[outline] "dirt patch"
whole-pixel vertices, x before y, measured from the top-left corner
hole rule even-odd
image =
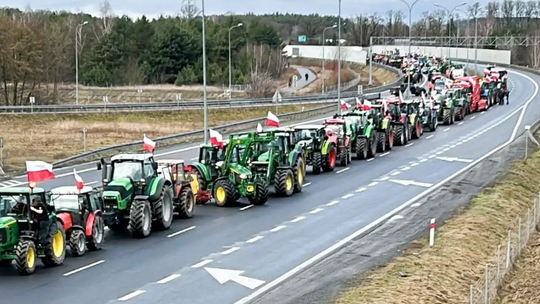
[[[386,304],[397,303],[401,304],[434,303],[460,304],[468,302],[469,285],[475,282],[483,275],[485,263],[492,263],[499,244],[507,235],[508,230],[514,228],[517,223],[517,216],[525,213],[533,204],[533,199],[540,189],[537,178],[540,173],[540,153],[536,152],[529,159],[516,161],[495,185],[486,189],[472,200],[469,206],[458,211],[437,230],[435,247],[430,248],[426,238],[415,241],[404,250],[403,254],[380,268],[369,272],[358,278],[357,282],[336,300],[336,304],[366,303],[375,304]],[[505,303],[519,303],[512,300]],[[536,297],[528,297],[529,302]],[[407,274],[403,278],[400,273]]]
[[[26,160],[33,159],[51,162],[84,152],[83,129],[87,128],[86,143],[86,151],[101,147],[140,140],[144,134],[152,138],[199,129],[203,128],[203,110],[180,110],[178,111],[163,111],[151,113],[117,113],[96,114],[6,115],[2,116],[2,122],[0,126],[0,133],[4,139],[3,159],[6,172],[21,171]],[[268,111],[276,112],[276,107],[262,107],[249,109],[209,110],[208,119],[210,126],[216,126],[247,119],[265,117]],[[279,106],[278,113],[294,112],[318,107],[322,105],[307,104],[292,106]]]
[[[288,67],[290,68],[287,68],[283,75],[277,80],[277,84],[279,87],[286,86],[288,85],[289,79],[291,79],[295,74],[297,77],[301,77],[300,72],[299,74],[298,70],[293,67]]]

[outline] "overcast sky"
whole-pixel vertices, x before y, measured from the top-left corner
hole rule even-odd
[[[283,13],[296,13],[305,14],[316,13],[324,15],[338,15],[338,0],[254,0],[250,1],[240,0],[205,0],[205,6],[206,14],[223,14],[229,11],[239,14],[252,12],[258,14],[278,12]],[[120,15],[125,14],[134,17],[145,15],[155,17],[161,14],[168,15],[177,14],[183,0],[108,0],[115,14]],[[98,14],[100,4],[103,0],[22,0],[0,0],[0,6],[16,7],[23,9],[28,6],[34,9],[46,9],[55,10],[82,11],[93,14]],[[377,13],[381,15],[391,9],[407,11],[406,5],[398,0],[342,0],[342,16],[349,17],[365,14]],[[413,18],[417,18],[422,12],[436,9],[433,5],[434,1],[426,0],[420,0],[414,7]],[[458,0],[439,1],[450,8],[463,2]],[[486,4],[488,0],[478,0],[482,4]],[[200,7],[201,0],[196,0]],[[472,4],[477,1],[472,1],[467,4]],[[408,0],[410,4],[413,0]]]

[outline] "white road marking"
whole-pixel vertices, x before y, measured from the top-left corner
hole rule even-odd
[[[335,173],[338,174],[349,170],[351,168],[347,167],[345,168],[340,170]]]
[[[443,151],[438,151],[440,152],[436,152],[436,155],[440,155],[444,153]],[[432,156],[433,156],[433,155],[432,154]],[[431,156],[430,157],[431,159]]]
[[[179,274],[173,274],[160,280],[155,283],[160,284],[164,284],[169,282],[182,276]]]
[[[323,208],[317,208],[309,212],[311,214],[315,214],[320,212],[324,210]]]
[[[402,171],[406,171],[411,169],[411,168],[407,166],[401,169]]]
[[[222,252],[220,253],[223,255],[228,255],[236,251],[240,250],[240,247],[231,247],[233,248],[229,248],[229,249]]]
[[[384,181],[390,179],[390,177],[388,176],[382,176],[384,177],[380,178],[380,180]]]
[[[309,182],[304,184],[303,183],[303,187],[306,187],[311,185],[313,183]]]
[[[482,115],[486,112],[482,112],[480,114]]]
[[[191,268],[199,268],[208,264],[214,261],[212,260],[204,260],[200,262],[191,266]]]
[[[449,128],[447,128],[442,131],[445,132],[451,129]]]
[[[409,147],[413,145],[414,145],[414,143],[410,143],[408,144],[404,147]]]
[[[196,226],[193,226],[186,228],[182,230],[176,232],[168,235],[167,237],[170,238],[174,237],[183,233],[187,232],[196,228]]]
[[[133,292],[118,299],[118,301],[127,301],[140,295],[146,292],[145,290],[137,290]]]
[[[475,119],[475,116],[473,116],[469,119],[471,120]],[[483,112],[482,111],[482,113],[483,113]]]
[[[367,186],[371,186],[369,187],[377,185],[379,183],[377,182],[373,182],[371,183]]]
[[[450,150],[450,148],[446,148],[441,151],[446,152]]]
[[[301,216],[300,216],[290,221],[290,222],[294,223],[299,222],[305,219],[307,217]]]
[[[379,156],[379,157],[383,157],[389,154],[390,154],[390,152],[386,152],[380,155]]]
[[[263,236],[257,236],[255,237],[254,237],[246,241],[246,243],[254,243],[264,238]],[[272,231],[276,228],[273,229],[269,231]],[[283,226],[278,226],[281,227],[285,227]]]
[[[430,135],[425,138],[428,139],[429,139],[433,137],[435,135]]]
[[[326,204],[327,206],[331,206],[335,205],[339,203],[339,201],[335,200],[336,201],[332,201]]]
[[[356,192],[359,193],[364,191],[368,188],[362,187],[358,189],[354,192]]]
[[[62,275],[65,277],[70,276],[77,273],[88,269],[99,265],[105,262],[105,260],[102,260],[95,262],[82,267],[76,269],[71,271],[64,274]]]
[[[420,204],[422,203],[415,203],[411,205],[410,204],[410,208],[416,208],[422,205]]]
[[[392,222],[396,220],[403,219],[404,217],[400,215],[396,215],[392,217],[388,220],[388,222]]]
[[[287,227],[283,225],[279,225],[281,226],[278,226],[270,230],[272,232],[276,232],[281,230]]]
[[[395,176],[400,174],[402,172],[399,171],[397,171],[390,174],[393,176]]]
[[[247,206],[246,206],[239,209],[241,211],[243,211],[251,208],[255,206],[252,204]]]
[[[371,158],[367,160],[369,162],[374,160],[374,158]]]
[[[418,163],[414,162],[416,163],[411,163],[410,166],[413,167],[417,166],[420,164]]]
[[[198,160],[198,157],[193,157],[195,158],[191,158],[190,160]]]
[[[341,197],[343,199],[347,199],[353,196],[353,194],[348,194]]]
[[[460,125],[461,125],[465,122],[461,122],[459,123],[457,124]]]
[[[423,159],[419,160],[419,162],[426,162],[429,160],[427,159]]]

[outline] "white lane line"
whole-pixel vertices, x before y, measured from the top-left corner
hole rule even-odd
[[[341,173],[349,170],[351,168],[348,167],[346,168],[345,168],[336,172],[336,174],[340,174]]]
[[[390,177],[388,176],[382,176],[384,177],[380,178],[380,180],[384,181],[390,179]]]
[[[145,290],[137,290],[133,292],[122,297],[117,300],[119,301],[127,301],[140,295],[146,292]]]
[[[101,260],[90,264],[76,269],[66,273],[62,276],[66,277],[77,273],[83,271],[101,264],[105,262],[105,260]]]
[[[299,222],[305,219],[307,217],[301,216],[300,216],[290,221],[290,222],[294,223]]]
[[[198,157],[193,157],[195,158],[191,158],[190,160],[198,160]]]
[[[371,186],[369,187],[377,185],[379,183],[377,182],[373,182],[371,183],[367,186]]]
[[[434,158],[437,156],[435,155],[431,155],[427,158],[431,158],[429,159]]]
[[[422,203],[415,203],[411,205],[410,208],[416,208],[422,205],[420,204]]]
[[[347,199],[353,196],[353,194],[348,194],[341,197],[343,199]]]
[[[450,150],[450,148],[447,148],[443,149],[443,152],[446,152]]]
[[[435,135],[430,135],[425,138],[428,139],[429,139],[433,137]]]
[[[196,226],[193,226],[186,228],[182,230],[176,232],[168,235],[167,237],[170,238],[174,237],[183,233],[187,232],[196,228]]]
[[[461,122],[457,125],[461,125],[465,122]]]
[[[404,147],[409,147],[413,145],[414,145],[414,143],[410,143],[408,144]]]
[[[382,154],[378,157],[383,157],[389,154],[390,154],[390,152],[386,152]]]
[[[482,112],[480,114],[482,115],[486,112]]]
[[[443,151],[440,151],[436,153],[436,155],[440,155],[444,153]],[[433,156],[433,155],[432,154],[432,156]],[[430,157],[431,159],[431,156]]]
[[[263,236],[257,236],[255,237],[254,237],[246,241],[246,243],[254,243],[264,238]],[[275,229],[275,228],[271,230],[269,231],[271,231]],[[281,227],[285,227],[283,226],[278,226]]]
[[[475,119],[475,116],[473,116],[469,119],[471,120]],[[483,112],[482,111],[482,113],[483,113]]]
[[[176,279],[182,276],[179,274],[173,274],[160,280],[155,283],[160,284],[164,284]]]
[[[408,166],[405,166],[407,167],[404,167],[400,170],[405,171],[412,169]]]
[[[388,222],[392,222],[396,220],[403,219],[404,217],[400,215],[396,215],[394,216],[388,220]]]
[[[358,189],[354,192],[358,192],[357,193],[365,191],[367,188],[363,187],[362,187]]]
[[[397,171],[390,174],[393,176],[395,176],[400,174],[402,172],[399,171]]]
[[[332,206],[337,204],[340,202],[337,200],[333,201],[332,201],[326,204],[326,206]]]
[[[416,163],[411,163],[410,166],[413,167],[417,166],[420,164],[418,163],[414,162]]]
[[[442,131],[445,132],[451,129],[449,128],[447,128]]]
[[[252,204],[247,206],[246,206],[239,209],[241,211],[243,211],[251,208],[255,206]]]
[[[311,214],[315,214],[320,212],[324,210],[323,208],[317,208],[309,212]]]
[[[276,232],[281,230],[287,227],[283,225],[279,225],[281,226],[278,226],[270,230],[270,232]]]
[[[418,162],[426,162],[429,160],[427,159],[422,159]]]
[[[312,184],[313,183],[310,182],[303,184],[303,187],[306,187]]]
[[[374,158],[371,158],[367,160],[369,162],[374,160]]]
[[[212,260],[204,260],[200,262],[191,266],[191,268],[199,268],[208,264],[214,261]]]
[[[240,247],[233,247],[229,249],[222,252],[220,253],[223,255],[228,255],[236,251],[240,250]]]

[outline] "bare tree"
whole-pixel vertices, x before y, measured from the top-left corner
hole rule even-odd
[[[195,0],[182,0],[181,11],[181,16],[184,18],[188,19],[192,19],[200,15],[201,11],[195,2]]]
[[[100,22],[98,26],[99,28],[99,32],[96,32],[95,28],[94,30],[94,34],[95,33],[98,40],[105,35],[109,34],[111,32],[114,25],[114,14],[112,10],[112,8],[108,0],[105,0],[104,2],[100,4]]]

